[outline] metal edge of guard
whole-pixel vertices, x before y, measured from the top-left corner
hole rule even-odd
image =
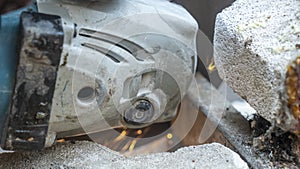
[[[46,138],[48,130],[48,125],[50,117],[52,102],[60,59],[62,51],[64,35],[61,18],[59,16],[30,12],[23,12],[21,15],[20,38],[21,36],[20,43],[19,60],[13,97],[12,98],[12,105],[9,117],[5,140],[5,144],[3,148],[7,150],[40,150],[44,148]]]

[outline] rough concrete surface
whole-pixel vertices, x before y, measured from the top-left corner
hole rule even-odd
[[[296,44],[300,44],[300,0],[293,0],[237,0],[233,5],[223,10],[217,17],[216,22],[214,42],[215,50],[215,63],[222,79],[226,81],[229,86],[243,98],[247,100],[252,107],[263,117],[272,122],[278,117],[282,104],[282,94],[287,65],[300,54],[299,49],[297,50]],[[288,124],[279,125],[284,129],[289,130],[292,125]]]
[[[89,142],[76,142],[75,144],[69,143],[62,143],[56,146],[41,152],[32,152],[18,153],[0,154],[0,168],[3,169],[10,168],[14,169],[17,168],[21,169],[25,168],[42,169],[48,168],[55,169],[71,169],[76,168],[91,169],[104,168],[102,169],[113,168],[143,168],[143,169],[147,168],[151,169],[156,168],[162,168],[167,169],[180,168],[227,169],[243,169],[248,168],[247,164],[239,157],[239,155],[222,145],[216,143],[198,146],[193,146],[179,149],[179,150],[173,153],[162,153],[130,157],[126,157],[112,151],[107,148],[95,143]]]

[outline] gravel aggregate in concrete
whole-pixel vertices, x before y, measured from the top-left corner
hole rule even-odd
[[[148,169],[162,168],[167,169],[180,168],[227,169],[247,169],[248,167],[246,163],[241,159],[239,155],[223,145],[217,143],[181,148],[175,152],[169,153],[169,152],[145,155],[141,155],[132,157],[126,157],[120,154],[98,144],[92,142],[82,141],[84,142],[68,143],[70,142],[61,143],[42,152],[37,152],[9,153],[0,155],[0,168],[22,169],[30,168],[31,169],[43,169],[47,168],[56,169],[105,169],[109,168],[126,169],[138,168],[143,169]]]

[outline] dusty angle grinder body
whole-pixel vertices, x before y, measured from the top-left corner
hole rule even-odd
[[[189,13],[180,6],[165,0],[65,0],[37,0],[24,8],[1,16],[0,43],[1,78],[0,89],[0,129],[1,147],[6,150],[40,150],[53,144],[56,138],[104,130],[109,128],[121,126],[129,128],[140,128],[156,123],[167,122],[176,117],[177,110],[182,98],[186,93],[194,74],[197,62],[196,45],[195,41],[198,25]]]

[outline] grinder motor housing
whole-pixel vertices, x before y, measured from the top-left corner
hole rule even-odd
[[[19,22],[10,28],[19,39],[11,42],[20,46],[17,54],[9,53],[16,64],[10,70],[12,83],[7,85],[11,90],[10,96],[6,94],[7,103],[1,107],[6,107],[5,111],[1,112],[3,120],[1,140],[1,147],[7,150],[38,150],[52,145],[57,137],[63,137],[99,131],[114,127],[139,128],[156,123],[171,121],[176,115],[178,107],[190,84],[194,74],[197,61],[195,42],[198,25],[188,12],[181,7],[164,0],[145,1],[141,0],[116,0],[112,1],[100,0],[95,1],[67,0],[38,0],[24,9],[2,16],[2,33],[9,29],[9,23],[6,19],[13,16]],[[0,47],[0,51],[7,50]],[[0,93],[1,98],[5,93]]]

